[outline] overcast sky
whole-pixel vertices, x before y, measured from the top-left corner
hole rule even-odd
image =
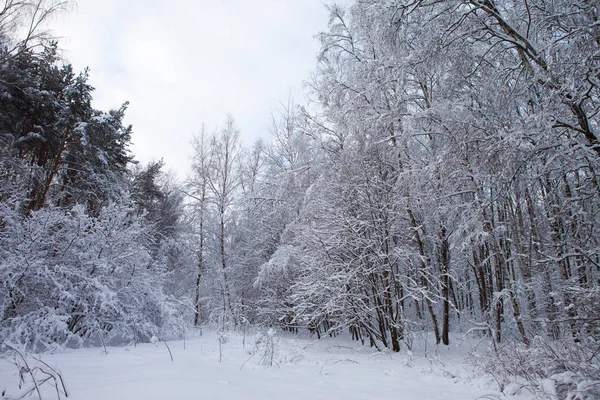
[[[94,107],[104,110],[117,107],[125,101],[130,101],[126,122],[134,125],[133,152],[138,160],[144,162],[163,157],[169,169],[176,171],[180,178],[184,178],[191,161],[190,141],[193,134],[199,131],[203,120],[211,131],[223,122],[227,113],[233,115],[246,143],[251,144],[257,137],[267,137],[271,110],[286,99],[290,89],[298,102],[303,99],[302,83],[314,67],[319,46],[315,34],[327,28],[328,14],[324,4],[330,4],[329,0],[101,0],[79,0],[74,10],[55,21],[53,31],[64,38],[59,42],[77,71],[90,66],[90,82],[95,88]],[[347,4],[348,0],[337,3]]]

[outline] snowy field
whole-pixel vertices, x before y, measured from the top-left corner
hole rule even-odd
[[[205,330],[203,334],[196,333],[194,337],[168,342],[173,361],[164,342],[160,342],[121,347],[79,349],[43,356],[45,363],[61,372],[69,392],[69,399],[78,400],[183,399],[311,399],[397,399],[408,400],[449,399],[464,400],[504,398],[502,394],[495,391],[489,378],[470,379],[472,372],[464,361],[464,356],[471,348],[465,343],[455,340],[455,344],[447,348],[415,343],[414,352],[380,353],[345,338],[327,338],[320,341],[277,333],[273,336],[273,353],[268,343],[269,334],[255,332],[244,337],[240,334],[228,334],[219,347],[219,335]],[[18,376],[15,366],[3,358],[0,362],[0,390],[6,390],[6,398],[18,398],[24,392],[18,388]],[[55,389],[48,384],[42,392],[45,399],[56,398]],[[511,399],[527,399],[526,394]]]

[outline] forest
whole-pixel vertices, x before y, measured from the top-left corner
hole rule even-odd
[[[233,116],[226,116],[218,130],[202,126],[193,141],[192,173],[181,183],[165,172],[162,160],[140,165],[129,149],[134,129],[123,124],[127,103],[115,110],[95,110],[87,69],[79,71],[59,55],[60,44],[42,29],[44,21],[66,4],[55,0],[6,0],[0,16],[0,341],[35,352],[93,344],[144,342],[204,325],[234,331],[257,325],[313,334],[317,338],[345,333],[366,346],[396,352],[410,347],[416,333],[430,331],[438,344],[449,346],[453,332],[487,340],[492,351],[479,365],[501,376],[519,375],[530,380],[570,371],[569,385],[591,382],[589,399],[600,394],[600,7],[594,0],[357,0],[352,7],[329,6],[329,29],[317,35],[321,47],[312,76],[307,76],[308,100],[298,103],[290,97],[273,113],[269,140],[244,145]]]

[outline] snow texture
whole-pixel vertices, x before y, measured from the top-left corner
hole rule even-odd
[[[377,352],[344,338],[326,338],[319,341],[281,334],[272,329],[245,336],[229,333],[227,342],[222,346],[222,362],[219,363],[219,334],[211,332],[197,333],[191,338],[167,342],[174,361],[170,360],[169,351],[163,341],[126,347],[109,347],[106,353],[100,348],[72,349],[59,354],[43,356],[44,361],[62,373],[69,391],[69,399],[77,400],[136,399],[289,399],[354,399],[359,400],[400,398],[404,400],[445,399],[464,400],[500,398],[504,396],[493,390],[486,379],[469,380],[471,373],[461,359],[466,349],[459,346],[444,348],[430,345],[397,354]],[[17,370],[8,360],[4,359],[0,361],[0,390],[6,389],[7,398],[19,397]],[[266,337],[274,337],[274,364],[270,368],[261,362],[260,342]],[[45,398],[56,398],[52,388],[48,386],[43,393]],[[514,400],[529,398],[522,394]]]

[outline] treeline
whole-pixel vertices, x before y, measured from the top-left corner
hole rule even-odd
[[[315,112],[288,105],[273,117],[273,142],[243,153],[230,143],[235,132],[230,123],[210,139],[203,135],[197,141],[193,180],[188,185],[194,196],[203,256],[198,264],[197,282],[207,279],[213,292],[206,304],[196,295],[198,313],[202,307],[235,326],[245,319],[277,325],[290,330],[307,329],[319,335],[349,330],[353,336],[374,346],[398,351],[414,331],[431,331],[439,343],[448,344],[450,331],[474,332],[498,343],[519,341],[527,347],[535,337],[589,343],[599,339],[600,270],[598,220],[600,208],[598,124],[600,27],[595,3],[586,1],[358,1],[349,9],[332,6],[329,30],[319,35],[322,46],[315,74],[309,82]]]

